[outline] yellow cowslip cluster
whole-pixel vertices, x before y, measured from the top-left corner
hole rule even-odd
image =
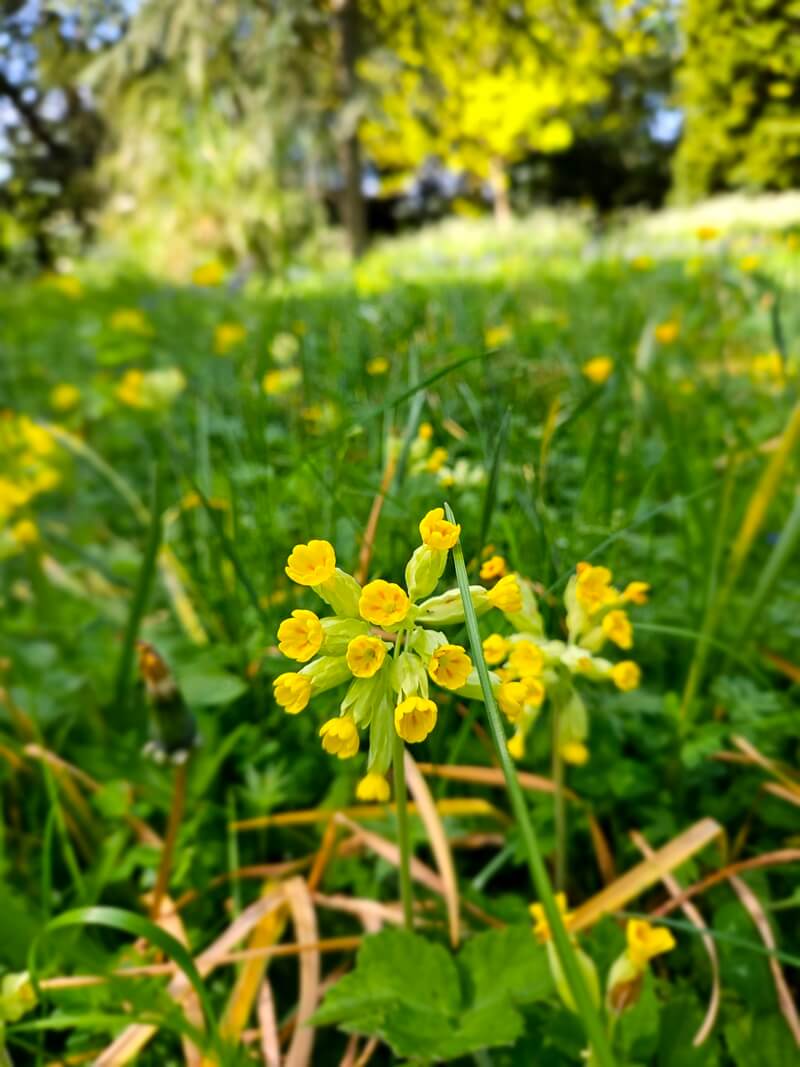
[[[425,422],[420,425],[417,435],[411,444],[409,452],[409,472],[415,475],[434,475],[439,484],[444,487],[458,486],[460,488],[478,488],[485,484],[487,475],[483,465],[472,463],[463,456],[453,461],[447,448],[434,444],[434,429],[430,423]],[[452,426],[450,430],[458,436],[458,429]]]
[[[186,378],[179,369],[174,367],[144,372],[140,369],[134,368],[127,370],[116,387],[115,394],[118,400],[126,406],[141,410],[159,411],[168,408],[186,387]]]
[[[214,287],[220,285],[223,281],[225,277],[225,267],[218,261],[214,260],[205,263],[195,268],[192,273],[191,279],[193,284],[200,287]]]
[[[109,325],[114,331],[136,335],[143,337],[151,337],[155,332],[152,325],[146,315],[140,310],[136,308],[121,307],[115,310],[110,316]]]
[[[54,437],[48,429],[39,425],[26,416],[3,410],[0,414],[0,455],[2,459],[2,470],[0,474],[0,541],[6,542],[5,548],[13,552],[22,547],[33,545],[39,538],[38,529],[28,512],[36,497],[57,487],[62,477],[61,458]]]
[[[286,575],[295,582],[311,589],[330,606],[335,614],[321,618],[312,610],[296,609],[280,625],[277,636],[281,653],[303,665],[297,672],[283,672],[273,681],[275,701],[290,714],[300,714],[315,696],[347,684],[338,717],[327,720],[319,731],[324,749],[342,760],[358,754],[360,729],[369,728],[370,745],[367,774],[357,788],[358,799],[384,802],[390,795],[386,775],[392,761],[393,733],[412,744],[422,742],[436,726],[438,709],[428,690],[430,682],[468,699],[482,696],[477,673],[465,648],[448,642],[440,627],[464,622],[463,606],[458,588],[433,596],[444,570],[449,552],[458,542],[461,527],[446,520],[443,508],[433,508],[419,523],[421,541],[405,567],[405,587],[380,577],[363,586],[337,566],[335,550],[329,542],[319,539],[296,545],[287,559]],[[515,574],[504,575],[493,589],[471,586],[471,599],[478,615],[499,607],[515,626],[532,626],[538,618],[532,594]],[[536,647],[516,649],[515,668],[529,675],[542,658]],[[536,680],[531,677],[526,699],[535,699]],[[500,679],[492,674],[492,684],[500,687]],[[540,686],[539,700],[544,700],[544,689]]]
[[[580,562],[565,591],[567,641],[546,638],[530,583],[514,574],[502,579],[486,596],[508,613],[522,600],[529,620],[508,636],[493,632],[483,640],[483,649],[487,664],[495,669],[499,682],[495,692],[499,706],[516,731],[508,742],[509,751],[516,760],[525,757],[525,738],[534,725],[547,698],[557,718],[558,749],[565,762],[577,766],[587,763],[588,713],[574,682],[582,677],[590,681],[610,680],[623,693],[635,689],[641,681],[641,669],[630,658],[614,663],[596,655],[607,641],[626,651],[633,647],[633,629],[626,608],[647,603],[649,584],[634,580],[621,591],[613,586],[609,568]]]

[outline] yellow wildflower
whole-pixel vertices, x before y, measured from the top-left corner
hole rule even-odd
[[[602,620],[602,629],[604,634],[619,647],[626,650],[631,648],[633,644],[633,629],[626,613],[621,610],[611,610]]]
[[[425,469],[431,473],[438,473],[447,461],[448,457],[447,449],[440,447],[435,448],[426,462]]]
[[[290,672],[286,672],[276,677],[273,683],[274,694],[276,702],[289,714],[297,714],[305,708],[310,700],[312,687],[310,680],[301,674]]]
[[[502,556],[497,555],[493,555],[484,562],[480,569],[480,577],[483,581],[487,581],[502,578],[508,573],[506,561]]]
[[[611,668],[610,675],[612,680],[619,690],[624,692],[631,691],[639,686],[641,679],[641,671],[638,665],[634,661],[628,660],[618,662]]]
[[[310,660],[320,649],[323,639],[323,631],[321,623],[317,615],[312,611],[301,609],[292,611],[291,617],[281,623],[277,633],[280,651],[289,658],[302,662]]]
[[[214,332],[214,350],[217,355],[225,355],[229,350],[238,345],[246,338],[246,329],[242,324],[235,322],[223,322],[216,326]]]
[[[123,376],[122,380],[117,386],[115,392],[118,400],[129,407],[142,407],[142,388],[144,380],[144,372],[137,369],[129,369]]]
[[[497,699],[499,706],[510,722],[515,723],[520,719],[523,713],[528,694],[528,687],[523,681],[507,681],[501,683],[497,691]]]
[[[319,586],[333,576],[336,566],[336,559],[333,547],[330,543],[324,540],[312,540],[305,544],[296,545],[288,558],[285,571],[289,578],[298,584],[306,586]]]
[[[29,519],[22,519],[15,523],[11,530],[12,537],[17,544],[23,546],[30,546],[36,543],[39,539],[39,531],[35,522]]]
[[[283,332],[276,335],[273,339],[270,348],[270,352],[274,360],[281,366],[285,366],[291,362],[299,351],[300,343],[298,339],[293,333]]]
[[[55,411],[62,412],[67,412],[73,409],[79,403],[81,395],[80,390],[74,385],[67,383],[62,383],[57,385],[51,390],[49,398],[50,404]]]
[[[695,235],[700,241],[707,242],[714,240],[719,236],[719,229],[710,225],[700,225],[695,231]]]
[[[642,581],[634,581],[629,583],[623,591],[621,599],[625,602],[629,602],[640,606],[648,603],[648,596],[650,589],[650,584]]]
[[[634,270],[641,272],[645,272],[650,270],[653,268],[654,262],[650,256],[644,255],[638,255],[631,260],[631,265]]]
[[[433,426],[428,422],[424,422],[419,425],[417,436],[424,441],[430,440],[433,435]]]
[[[516,614],[522,610],[522,596],[517,577],[514,573],[504,577],[491,589],[487,591],[487,597],[492,606],[508,614]]]
[[[544,701],[546,694],[546,690],[542,681],[535,677],[527,676],[520,679],[521,683],[525,686],[525,707],[540,707]]]
[[[456,690],[465,685],[472,670],[472,663],[464,648],[458,645],[444,644],[435,650],[428,664],[428,672],[432,680],[447,689]]]
[[[356,755],[359,749],[359,737],[356,725],[350,716],[344,715],[326,721],[319,730],[319,735],[322,739],[323,750],[332,755],[336,755],[339,759],[347,759]]]
[[[371,772],[359,781],[356,788],[356,796],[359,801],[370,802],[387,803],[390,798],[390,785],[383,775]]]
[[[512,337],[512,331],[509,325],[505,324],[500,324],[495,326],[487,327],[484,332],[484,340],[487,348],[495,348],[505,345]]]
[[[576,766],[583,766],[589,761],[589,751],[586,745],[581,742],[575,741],[570,741],[561,746],[560,752],[563,760],[568,764]]]
[[[751,273],[757,270],[761,261],[761,257],[756,254],[747,254],[739,260],[739,268],[745,273]]]
[[[523,640],[514,643],[509,658],[508,666],[520,677],[538,676],[542,673],[544,666],[544,657],[539,647],[530,641]]]
[[[665,345],[673,343],[678,338],[680,329],[679,323],[673,320],[668,320],[658,324],[655,328],[655,337],[658,342]]]
[[[614,368],[614,362],[609,356],[597,356],[587,361],[583,364],[581,369],[584,376],[594,384],[600,385],[606,382],[613,372]]]
[[[389,360],[381,356],[377,356],[369,360],[366,365],[366,371],[369,376],[379,376],[387,373],[390,367]]]
[[[42,278],[43,282],[52,288],[71,298],[76,299],[82,295],[83,291],[83,287],[81,281],[74,275],[51,274]]]
[[[383,641],[376,637],[361,635],[350,640],[347,646],[346,657],[347,665],[354,676],[358,678],[371,678],[379,671],[383,664],[386,656],[386,647]]]
[[[445,551],[454,547],[459,538],[461,530],[460,525],[452,523],[444,519],[444,509],[440,507],[428,512],[420,522],[419,528],[423,543],[430,548],[441,551]]]
[[[614,595],[610,586],[612,574],[608,568],[600,566],[595,566],[585,563],[579,563],[577,569],[577,579],[575,591],[578,602],[585,610],[591,612],[596,610],[611,600]]]
[[[507,656],[509,644],[500,634],[494,633],[482,641],[482,646],[485,660],[489,666],[494,666],[503,662]]]
[[[219,261],[210,261],[201,265],[194,269],[191,279],[194,285],[205,287],[212,287],[220,285],[224,279],[225,275],[225,269]]]
[[[519,761],[525,757],[525,734],[521,731],[517,731],[512,737],[507,740],[507,749],[512,758]]]
[[[374,625],[386,627],[402,622],[408,613],[410,602],[406,592],[398,585],[378,578],[364,586],[359,601],[359,612],[362,618]]]
[[[271,396],[284,394],[296,388],[302,382],[302,375],[300,369],[295,367],[287,367],[266,372],[262,380],[262,388],[265,394]]]
[[[437,706],[432,700],[418,696],[410,696],[397,705],[394,712],[394,721],[397,734],[404,740],[410,743],[422,742],[435,727],[437,718]]]
[[[529,911],[534,923],[534,935],[540,943],[545,943],[550,940],[551,934],[543,906],[537,902],[529,905]],[[555,895],[556,906],[568,930],[573,918],[572,913],[568,912],[566,895],[562,892]]]
[[[653,926],[645,920],[635,919],[629,919],[626,928],[627,954],[636,971],[643,972],[650,959],[673,949],[676,944],[674,937],[668,929],[658,926]]]
[[[118,308],[112,314],[109,321],[110,326],[114,331],[131,333],[144,337],[152,336],[154,331],[150,322],[141,310],[134,308]]]

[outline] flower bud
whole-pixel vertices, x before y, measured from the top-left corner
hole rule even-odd
[[[344,656],[322,656],[305,666],[298,673],[309,680],[312,686],[312,691],[314,695],[337,686],[350,679],[351,674]]]
[[[422,661],[416,654],[409,652],[403,652],[397,659],[392,662],[391,675],[391,683],[393,688],[400,696],[400,700],[419,695],[428,698],[428,678]]]
[[[320,651],[325,655],[334,656],[345,655],[349,642],[355,638],[369,633],[369,625],[364,621],[354,618],[340,618],[337,616],[320,619],[323,633],[323,639]]]
[[[327,603],[332,607],[337,616],[359,619],[359,599],[361,595],[361,588],[356,579],[339,568],[335,568],[332,574],[322,583],[313,587],[315,592]]]
[[[517,612],[506,612],[506,616],[515,630],[529,633],[537,637],[543,636],[544,628],[533,587],[530,581],[517,575],[517,583],[519,590],[521,602],[521,609]]]
[[[365,726],[370,723],[378,706],[388,698],[390,690],[389,682],[390,674],[388,667],[384,667],[371,677],[365,678],[357,678],[352,681],[340,706],[342,712],[352,716],[356,723],[360,726]]]
[[[405,573],[406,585],[409,597],[412,602],[429,595],[435,588],[444,570],[447,559],[447,551],[431,547],[425,544],[416,549],[406,567]]]
[[[430,598],[419,605],[419,613],[416,619],[417,624],[421,626],[433,626],[454,624],[464,622],[464,612],[460,591],[456,588],[434,597]],[[486,590],[481,586],[470,586],[470,594],[473,606],[478,616],[485,614],[492,606]]]

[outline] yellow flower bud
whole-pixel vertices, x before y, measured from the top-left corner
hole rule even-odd
[[[581,369],[584,376],[592,383],[598,385],[605,383],[614,371],[614,363],[612,359],[606,356],[597,356],[584,363]]]
[[[359,735],[353,719],[348,716],[341,716],[326,721],[319,730],[319,735],[322,739],[322,745],[325,751],[342,759],[351,758],[357,754],[359,747]]]
[[[491,589],[486,594],[491,605],[507,614],[514,614],[522,611],[522,596],[517,577],[514,573],[504,577]]]
[[[380,578],[369,583],[363,588],[359,602],[359,610],[361,617],[376,626],[388,627],[400,623],[406,618],[410,605],[409,597],[400,586]]]
[[[394,712],[394,720],[396,732],[404,740],[410,743],[422,742],[434,728],[437,720],[437,706],[432,700],[417,696],[410,696],[397,705]]]
[[[453,690],[459,689],[466,684],[472,670],[472,664],[470,658],[462,646],[446,644],[439,647],[432,655],[428,665],[428,673],[432,680],[445,688]]]
[[[628,584],[622,594],[622,601],[629,602],[639,605],[647,604],[650,587],[649,583],[641,581],[633,581]]]
[[[461,529],[460,525],[452,523],[444,519],[444,508],[435,508],[428,512],[420,522],[419,527],[423,543],[429,547],[441,551],[453,548],[459,539]]]
[[[523,732],[519,730],[512,737],[507,740],[507,749],[512,758],[518,761],[523,759],[525,755],[525,736]]]
[[[386,644],[377,637],[367,636],[357,636],[348,643],[346,657],[347,664],[354,676],[358,678],[370,678],[378,672],[383,664],[386,657]]]
[[[639,970],[643,970],[649,960],[658,955],[672,950],[675,946],[676,942],[670,930],[662,926],[653,926],[645,920],[635,919],[629,919],[626,928],[627,954],[633,966]]]
[[[291,580],[301,585],[308,586],[317,586],[329,579],[335,571],[336,559],[333,547],[329,542],[322,540],[312,540],[306,544],[300,544],[295,546],[287,561],[285,571]]]
[[[573,741],[569,741],[562,746],[560,750],[561,756],[565,763],[575,766],[583,766],[588,762],[590,754],[586,745],[581,742]]]

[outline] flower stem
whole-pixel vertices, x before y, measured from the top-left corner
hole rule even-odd
[[[402,738],[395,732],[393,742],[393,758],[398,844],[400,855],[399,873],[400,879],[400,888],[404,920],[404,924],[407,930],[413,930],[413,894],[410,869],[411,852],[407,805],[407,796],[404,761],[405,750]]]
[[[463,603],[466,626],[474,662],[479,675],[484,701],[498,759],[504,774],[509,798],[524,844],[532,881],[542,905],[559,959],[582,1021],[598,1067],[615,1067],[615,1062],[598,1009],[594,1004],[557,905],[515,768],[507,749],[505,734],[484,658],[475,610],[470,596],[469,583],[460,541],[452,550],[457,580]],[[446,518],[452,522],[456,521],[451,508],[445,503]]]
[[[168,889],[176,842],[185,807],[187,778],[188,772],[188,760],[174,767],[173,792],[168,824],[150,908],[151,917],[156,921],[159,916],[161,904]]]
[[[561,754],[559,741],[560,723],[560,710],[554,706],[553,718],[552,767],[555,840],[554,882],[556,891],[564,892],[566,880],[566,860],[567,838],[566,811],[564,792],[564,762]]]

